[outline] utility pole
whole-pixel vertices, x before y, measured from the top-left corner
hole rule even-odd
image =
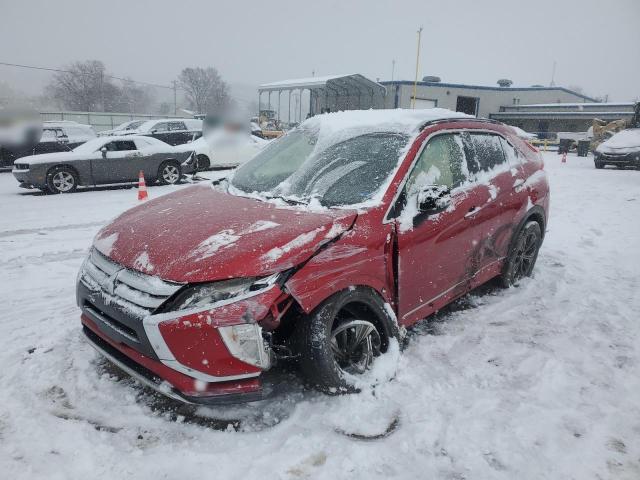
[[[104,89],[104,73],[101,69],[100,74],[100,89],[101,101],[102,111],[105,112],[106,110],[105,104]]]
[[[173,86],[174,104],[174,116],[177,116],[177,84],[176,80],[173,80]]]
[[[416,65],[414,85],[413,91],[413,95],[411,103],[411,108],[414,109],[415,107],[417,92],[417,86],[419,67],[420,46],[421,40],[421,34],[423,27],[421,26],[417,32],[417,46]]]

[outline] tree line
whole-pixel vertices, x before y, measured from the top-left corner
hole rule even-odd
[[[50,82],[45,88],[45,96],[50,98],[60,109],[78,111],[101,112],[153,113],[168,114],[174,112],[174,106],[172,101],[157,102],[157,86],[136,82],[129,78],[116,79],[108,73],[103,62],[96,60],[74,62],[55,73]],[[229,87],[214,67],[187,67],[182,70],[173,85],[176,94],[180,95],[181,105],[197,113],[220,113],[227,109],[232,101],[229,92]]]

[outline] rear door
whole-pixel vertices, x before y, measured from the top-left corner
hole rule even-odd
[[[186,143],[191,140],[191,133],[187,131],[187,128],[184,122],[180,121],[173,121],[168,123],[169,134],[167,143],[171,145],[180,145]]]
[[[482,235],[481,224],[475,215],[488,200],[489,193],[486,186],[470,183],[461,134],[449,132],[435,135],[428,139],[408,177],[398,200],[401,211],[396,221],[398,259],[397,263],[399,312],[401,324],[410,324],[430,314],[467,290],[468,282],[478,268],[478,248]],[[437,211],[419,212],[417,205],[419,192],[430,185],[444,186],[450,189],[449,207]]]
[[[469,145],[471,160],[469,164],[470,175],[479,183],[484,184],[489,188],[489,199],[478,218],[482,223],[483,233],[481,259],[481,269],[488,269],[496,266],[507,254],[508,246],[514,226],[514,220],[518,215],[522,200],[520,192],[522,188],[522,171],[521,167],[515,158],[509,161],[508,157],[516,154],[508,142],[501,136],[496,133],[486,132],[470,132],[465,135],[465,140]],[[512,150],[505,149],[508,145]]]

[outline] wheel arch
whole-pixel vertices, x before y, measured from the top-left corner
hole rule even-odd
[[[71,164],[67,163],[58,163],[47,168],[45,175],[45,182],[48,182],[49,176],[52,175],[55,170],[61,168],[68,168],[74,172],[77,177],[78,181],[78,185],[83,185],[83,176],[81,176],[80,171],[77,167]]]

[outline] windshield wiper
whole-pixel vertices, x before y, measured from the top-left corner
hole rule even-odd
[[[296,205],[308,205],[308,202],[303,201],[295,199],[281,195],[273,195],[271,196],[265,196],[265,198],[270,199],[279,199],[284,201],[289,204]]]

